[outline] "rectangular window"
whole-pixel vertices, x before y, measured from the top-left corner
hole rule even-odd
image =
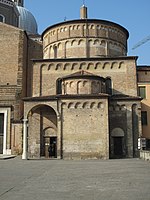
[[[141,119],[142,125],[147,125],[147,112],[146,111],[142,111],[141,114]]]
[[[146,97],[146,87],[144,86],[139,86],[138,89],[138,95],[143,98],[145,99]]]

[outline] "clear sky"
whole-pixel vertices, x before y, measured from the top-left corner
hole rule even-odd
[[[119,24],[126,28],[129,32],[128,47],[128,55],[138,56],[138,65],[150,65],[150,40],[144,44],[132,51],[132,47],[140,41],[150,35],[150,0],[85,0],[85,4],[88,8],[88,18],[97,19],[101,19],[111,21]],[[41,34],[47,27],[52,25],[56,23],[62,22],[66,17],[66,20],[79,19],[80,15],[80,8],[83,4],[83,0],[25,0],[25,6],[28,10],[32,12],[36,19],[38,24],[38,30]]]

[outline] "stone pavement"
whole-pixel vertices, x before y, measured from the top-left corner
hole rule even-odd
[[[89,160],[75,161],[53,160],[23,160],[19,157],[7,160],[0,160],[0,200],[73,200],[143,200],[150,200],[150,162],[137,159],[109,160],[104,161],[102,160]]]

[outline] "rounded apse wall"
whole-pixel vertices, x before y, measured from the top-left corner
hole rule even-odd
[[[121,26],[115,23],[103,20],[87,19],[81,19],[79,20],[75,20],[63,22],[49,27],[44,31],[42,35],[43,41],[43,49],[44,59],[70,58],[79,58],[102,57],[127,56],[127,41],[129,34],[127,30]]]
[[[73,76],[69,76],[59,79],[57,82],[57,86],[60,88],[57,88],[58,94],[67,95],[83,95],[88,94],[86,95],[94,94],[107,93],[107,79],[106,79],[102,77],[91,75],[71,75]]]

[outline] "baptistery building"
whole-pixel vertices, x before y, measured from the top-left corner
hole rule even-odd
[[[120,25],[113,22],[97,19],[88,19],[87,8],[84,4],[80,11],[80,19],[71,20],[52,25],[45,30],[41,36],[41,41],[35,40],[34,35],[37,35],[37,24],[29,14],[30,21],[33,25],[31,30],[28,22],[27,24],[28,28],[23,28],[26,26],[19,26],[19,28],[11,27],[11,30],[21,34],[20,41],[16,40],[16,44],[21,51],[19,54],[20,58],[17,65],[15,73],[16,78],[11,84],[14,74],[10,78],[10,83],[6,77],[0,87],[4,92],[9,91],[3,98],[7,99],[7,104],[1,101],[1,116],[2,126],[1,131],[5,126],[5,131],[1,135],[1,142],[5,148],[3,153],[14,154],[21,153],[23,159],[43,158],[54,159],[94,159],[127,158],[138,157],[138,139],[141,135],[141,99],[137,94],[136,67],[137,56],[127,56],[127,42],[129,35],[128,31]],[[13,3],[18,7],[24,7],[21,1]],[[9,30],[9,25],[2,23],[0,25]],[[25,11],[18,8],[20,14]],[[8,98],[11,92],[12,101]],[[14,66],[11,67],[13,72]]]
[[[43,59],[33,59],[31,83],[31,94],[26,98],[24,98],[24,147],[23,158],[37,158],[44,157],[70,159],[99,159],[118,158],[137,157],[138,153],[137,144],[138,138],[141,133],[140,120],[140,99],[137,95],[136,70],[136,61],[137,57],[131,57],[127,56],[127,41],[129,34],[125,28],[115,23],[109,21],[87,18],[87,8],[82,5],[80,19],[68,21],[52,25],[45,30],[42,35],[43,45]]]

